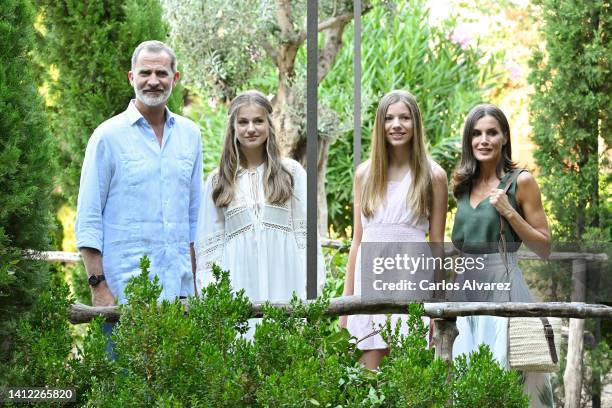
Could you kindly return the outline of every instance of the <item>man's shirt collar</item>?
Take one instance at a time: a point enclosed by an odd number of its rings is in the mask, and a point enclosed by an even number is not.
[[[130,125],[133,125],[137,123],[142,120],[143,122],[145,119],[141,113],[135,105],[136,100],[132,99],[130,102],[126,111],[129,121]],[[165,108],[165,113],[166,123],[169,127],[173,125],[176,121],[175,114],[170,111],[166,105]]]

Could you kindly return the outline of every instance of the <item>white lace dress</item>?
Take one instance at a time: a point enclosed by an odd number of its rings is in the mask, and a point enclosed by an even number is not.
[[[306,298],[306,172],[298,162],[290,159],[283,159],[283,164],[292,174],[294,181],[294,193],[291,199],[283,204],[271,204],[266,201],[263,186],[265,163],[253,170],[239,169],[234,199],[228,207],[217,208],[212,199],[213,184],[216,178],[216,171],[208,177],[200,210],[195,244],[197,265],[196,284],[199,291],[213,280],[211,264],[216,263],[224,270],[229,270],[233,289],[243,289],[251,301],[287,302],[294,292],[301,298]],[[321,288],[324,282],[325,272],[321,256],[319,256],[318,287]]]

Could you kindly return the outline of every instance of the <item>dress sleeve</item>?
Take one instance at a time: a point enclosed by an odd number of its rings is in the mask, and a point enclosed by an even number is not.
[[[293,228],[298,249],[306,251],[307,231],[307,174],[301,165],[297,162],[293,162],[293,166],[292,173],[294,181],[294,193],[291,202]],[[325,283],[326,275],[323,255],[319,235],[315,230],[317,237],[317,294],[321,296]]]
[[[212,197],[213,188],[217,175],[214,173],[209,176],[206,184],[201,202],[198,219],[195,244],[196,260],[196,286],[201,290],[214,280],[212,273],[212,267],[213,263],[220,265],[222,259],[225,242],[225,220],[224,209],[220,208],[215,205]]]
[[[294,186],[294,190],[291,202],[292,218],[293,228],[297,245],[300,250],[306,250],[306,243],[307,225],[306,221],[307,215],[307,209],[306,172],[299,163],[293,162],[291,171],[293,178]]]

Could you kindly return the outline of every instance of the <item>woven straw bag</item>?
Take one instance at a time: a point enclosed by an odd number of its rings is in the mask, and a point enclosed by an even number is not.
[[[554,372],[559,370],[559,363],[555,345],[559,345],[561,341],[561,330],[562,322],[560,318],[545,318],[550,326],[550,332],[553,336],[550,342],[546,336],[546,329],[541,318],[529,318],[522,317],[520,318],[510,318],[508,330],[508,361],[511,368],[523,371],[538,372]],[[554,349],[554,355],[550,352]]]
[[[558,354],[556,345],[560,345],[561,335],[561,319],[544,317],[538,318],[521,317],[508,319],[508,363],[511,368],[522,371],[539,372],[556,372],[559,368]],[[506,222],[500,213],[500,234],[498,247],[508,274],[507,246],[504,234]],[[513,170],[504,189],[505,194],[522,170]]]

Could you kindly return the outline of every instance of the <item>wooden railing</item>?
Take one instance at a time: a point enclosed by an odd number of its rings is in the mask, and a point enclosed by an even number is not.
[[[456,316],[489,315],[510,317],[525,316],[570,317],[567,363],[564,378],[566,400],[565,407],[579,408],[582,379],[581,371],[584,318],[598,318],[612,320],[612,307],[604,305],[559,302],[545,303],[508,303],[466,302],[464,303],[424,303],[424,314],[433,318],[433,332],[432,341],[437,357],[450,361],[452,357],[452,349],[454,341],[458,334],[456,326]],[[357,296],[347,296],[347,297],[331,299],[326,315],[335,316],[359,314],[406,313],[406,302],[370,302],[364,301]],[[121,307],[93,307],[75,303],[70,310],[70,321],[75,324],[87,322],[97,316],[102,316],[111,321],[119,320]],[[252,317],[261,317],[263,312],[263,303],[252,303]],[[291,313],[292,309],[291,305],[286,303],[276,303],[272,305]],[[577,329],[572,327],[572,322],[581,322]]]
[[[425,315],[433,318],[433,343],[438,357],[448,360],[452,359],[452,345],[458,333],[456,327],[456,316],[487,315],[511,317],[561,317],[570,318],[569,325],[567,361],[564,375],[565,407],[579,408],[582,383],[582,356],[584,344],[584,318],[595,318],[612,320],[612,307],[598,304],[586,304],[586,261],[608,261],[607,254],[565,252],[553,252],[548,259],[554,261],[572,261],[572,285],[571,302],[523,303],[490,303],[484,302],[424,303]],[[406,313],[406,302],[382,301],[371,302],[364,301],[357,296],[331,299],[326,315],[332,316],[363,314]],[[120,311],[119,306],[107,307],[93,307],[75,303],[70,309],[70,321],[75,324],[88,322],[96,316],[102,316],[109,321],[119,321]],[[80,261],[80,254],[71,252],[44,252],[31,255],[52,262],[74,263]],[[337,240],[321,239],[323,246],[344,251],[348,250],[347,244]],[[540,260],[538,256],[529,251],[519,251],[517,255],[519,260]],[[259,317],[262,313],[262,303],[253,303],[252,308],[252,317]],[[273,304],[291,314],[291,306],[285,303]]]
[[[505,317],[535,317],[540,316],[574,318],[591,318],[612,319],[612,307],[604,305],[577,303],[555,302],[536,302],[532,303],[522,302],[505,303],[489,302],[443,302],[439,303],[423,303],[425,315],[432,318],[451,319],[462,316],[485,315]],[[328,316],[335,316],[365,314],[404,314],[408,311],[406,302],[398,301],[364,301],[358,296],[348,296],[340,298],[333,298],[324,314]],[[111,322],[120,320],[120,306],[96,307],[75,303],[71,308],[69,318],[73,324],[87,323],[95,317],[100,316]],[[253,302],[251,317],[262,317],[265,303],[261,302]],[[288,303],[269,303],[273,306],[285,310],[288,314],[292,313],[292,306]],[[188,302],[184,300],[185,307],[188,308]],[[304,301],[308,303],[312,301]]]

